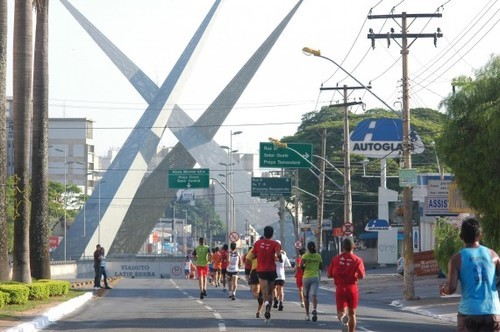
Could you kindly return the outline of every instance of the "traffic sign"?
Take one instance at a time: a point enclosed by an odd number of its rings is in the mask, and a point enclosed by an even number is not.
[[[297,249],[301,249],[302,247],[302,241],[298,240],[294,243],[295,248]]]
[[[260,142],[259,166],[263,168],[307,168],[311,167],[312,159],[312,144],[304,143],[287,143],[287,148],[283,147],[279,147],[269,142]]]
[[[399,172],[399,186],[402,187],[413,187],[417,185],[417,181],[418,177],[417,176],[417,170],[415,169],[400,169]]]
[[[209,188],[209,169],[182,169],[180,170],[168,170],[168,186],[170,189],[203,188]]]
[[[229,240],[232,242],[236,242],[238,241],[240,237],[238,233],[236,232],[231,232],[229,236]]]
[[[353,224],[348,222],[343,224],[342,229],[344,233],[344,235],[349,236],[351,236],[352,235],[354,230],[353,228]]]
[[[251,177],[251,197],[271,197],[278,196],[291,197],[292,189],[292,182],[290,178],[279,178],[257,177]]]

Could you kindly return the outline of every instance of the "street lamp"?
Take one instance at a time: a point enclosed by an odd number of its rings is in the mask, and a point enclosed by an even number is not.
[[[187,221],[188,211],[186,210],[184,210],[185,214],[185,218],[183,222],[183,229],[182,233],[183,239],[183,256],[185,257],[187,253],[187,247],[186,249],[187,244],[186,237],[186,229]]]
[[[100,245],[101,241],[101,232],[100,228],[101,218],[101,186],[102,184],[107,182],[106,180],[102,180],[102,178],[99,182],[98,193],[98,242]]]
[[[311,55],[322,58],[332,63],[340,69],[346,74],[354,80],[360,85],[364,88],[377,99],[381,102],[392,111],[397,113],[400,114],[378,96],[368,87],[362,83],[346,70],[332,59],[321,55],[321,54],[320,50],[318,50],[312,49],[308,47],[304,47],[302,50],[304,54],[309,56]]]

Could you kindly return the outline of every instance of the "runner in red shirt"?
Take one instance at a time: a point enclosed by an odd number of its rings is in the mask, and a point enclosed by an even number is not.
[[[299,251],[298,255],[295,262],[295,273],[296,283],[299,295],[299,299],[301,304],[301,307],[304,307],[303,283],[303,270],[300,266],[302,262],[302,255],[305,254],[305,249],[301,248]]]
[[[223,286],[223,291],[226,292],[226,280],[228,261],[228,250],[229,248],[227,244],[224,244],[221,250],[220,251],[221,273],[221,278],[220,276]]]
[[[271,316],[270,312],[271,306],[270,301],[272,300],[274,288],[274,282],[277,277],[275,261],[276,257],[280,262],[282,261],[281,252],[281,246],[279,243],[272,239],[274,233],[274,229],[270,226],[266,226],[264,229],[264,238],[254,243],[253,251],[249,255],[249,259],[257,258],[257,272],[265,306],[265,315],[266,321],[269,321]]]
[[[358,293],[357,280],[365,277],[365,269],[362,259],[353,253],[355,246],[352,237],[347,237],[342,241],[343,252],[332,259],[327,271],[327,278],[333,278],[336,289],[336,302],[338,319],[344,326],[348,325],[349,331],[355,331],[356,325],[356,311],[358,304]],[[346,308],[349,310],[346,316]]]

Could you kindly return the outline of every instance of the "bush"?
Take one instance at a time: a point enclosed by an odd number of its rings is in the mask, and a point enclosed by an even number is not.
[[[67,281],[57,280],[51,280],[43,279],[38,282],[43,283],[47,284],[49,291],[49,296],[59,296],[66,295],[69,291],[71,284],[71,283]]]
[[[25,304],[27,303],[29,299],[30,289],[26,285],[20,284],[0,284],[0,292],[3,292],[8,293],[9,297],[9,302],[8,300],[7,304]]]
[[[10,295],[7,293],[0,291],[0,308],[3,308],[8,302],[9,304],[10,299]]]
[[[436,241],[434,251],[435,257],[437,261],[438,265],[444,274],[448,274],[448,263],[449,259],[463,247],[463,243],[460,238],[460,224],[455,224],[448,221],[442,218],[438,218],[436,224],[435,233]]]
[[[26,285],[28,286],[30,290],[29,299],[32,300],[43,300],[48,299],[50,294],[49,289],[48,283],[35,282],[35,283],[30,284]]]

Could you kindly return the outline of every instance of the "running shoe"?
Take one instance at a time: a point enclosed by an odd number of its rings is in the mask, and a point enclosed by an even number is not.
[[[203,292],[200,292],[200,299],[203,299],[204,297],[204,296]]]
[[[284,307],[282,302],[281,302],[278,307],[278,311],[283,311],[283,309]]]
[[[275,298],[274,301],[273,308],[278,308],[278,299]]]
[[[300,302],[302,303],[300,304],[303,309],[304,307],[304,302]]]
[[[265,312],[264,316],[266,320],[266,321],[270,319],[271,318],[271,314],[270,312],[271,308],[271,304],[267,301],[265,303]]]
[[[235,301],[234,300],[236,299],[234,293],[231,297],[231,300]]]
[[[310,317],[309,314],[306,314],[305,317],[305,321],[310,321]]]
[[[340,320],[342,327],[342,332],[348,332],[348,325],[349,319],[348,315],[343,315],[345,316],[342,316]]]
[[[207,294],[206,290],[203,290],[203,295],[206,296],[207,296]]]
[[[256,314],[256,318],[260,318],[260,312],[257,312]]]
[[[317,321],[317,312],[318,311],[314,310],[312,312],[312,321],[315,322]]]

